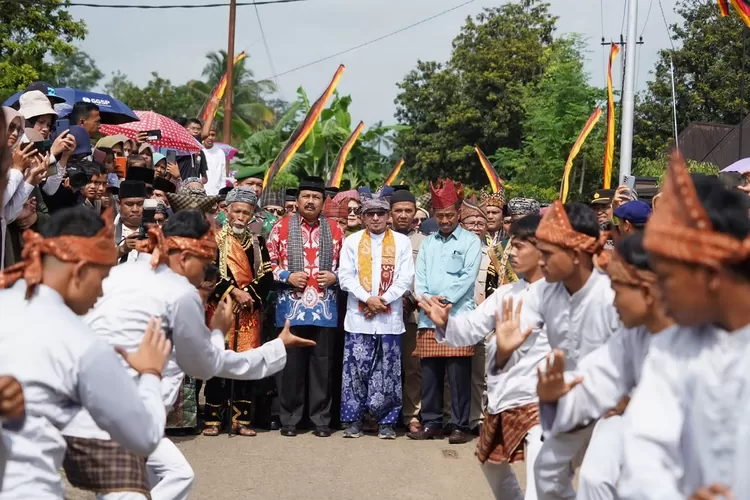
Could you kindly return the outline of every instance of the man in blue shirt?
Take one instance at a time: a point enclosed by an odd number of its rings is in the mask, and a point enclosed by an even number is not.
[[[474,290],[482,256],[480,240],[477,236],[459,226],[459,216],[463,195],[463,187],[448,180],[438,182],[437,188],[431,184],[432,204],[439,231],[424,240],[419,251],[416,267],[415,294],[418,298],[436,296],[452,306],[451,315],[475,309]],[[437,343],[435,339],[435,324],[420,310],[416,355],[421,359],[422,381],[422,417],[424,426],[420,431],[406,434],[409,438],[419,440],[443,438],[443,394],[445,377],[447,373],[451,396],[451,426],[453,430],[448,441],[452,444],[464,443],[468,440],[471,380],[471,358],[474,353],[474,347],[456,348]]]

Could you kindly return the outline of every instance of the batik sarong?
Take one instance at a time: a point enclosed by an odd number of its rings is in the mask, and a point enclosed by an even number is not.
[[[368,409],[380,425],[392,425],[396,423],[402,407],[401,350],[401,335],[376,335],[351,333],[346,332],[342,384],[341,422],[359,422]]]

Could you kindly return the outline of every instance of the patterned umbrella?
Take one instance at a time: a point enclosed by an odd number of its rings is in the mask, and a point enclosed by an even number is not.
[[[183,127],[176,122],[160,114],[150,111],[134,111],[140,121],[119,125],[101,125],[100,132],[105,135],[114,135],[121,134],[126,136],[131,139],[135,140],[137,136],[138,132],[154,130],[160,130],[162,135],[161,140],[156,140],[149,142],[153,145],[165,148],[170,148],[190,152],[197,152],[201,149],[200,145],[192,135]]]
[[[224,152],[228,161],[232,159],[238,153],[238,149],[237,149],[230,145],[224,143],[216,142],[215,145]]]

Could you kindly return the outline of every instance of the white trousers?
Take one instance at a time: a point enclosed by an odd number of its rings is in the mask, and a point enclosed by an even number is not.
[[[534,466],[534,474],[538,498],[542,500],[573,500],[576,496],[573,487],[573,478],[576,467],[581,463],[594,428],[594,423],[584,428],[576,431],[545,438]]]
[[[151,488],[152,500],[184,500],[188,498],[188,494],[192,487],[194,480],[194,472],[184,456],[172,441],[165,437],[159,443],[156,449],[147,459],[147,466]],[[117,492],[97,495],[97,500],[142,500],[147,497],[139,493],[129,492]]]
[[[187,460],[172,441],[165,437],[160,442],[156,449],[147,459],[147,467],[152,488],[151,492],[152,500],[184,500],[188,498],[188,494],[193,485],[195,476],[193,471]]]
[[[579,473],[578,500],[613,500],[617,498],[616,489],[620,475],[622,462],[623,436],[623,416],[616,415],[606,419],[599,420],[595,427]]]
[[[526,491],[524,496],[511,465],[506,462],[499,464],[485,462],[481,467],[496,500],[537,500],[534,476],[534,464],[542,446],[542,430],[540,425],[536,425],[530,429],[525,438],[525,453],[524,460],[526,468]]]

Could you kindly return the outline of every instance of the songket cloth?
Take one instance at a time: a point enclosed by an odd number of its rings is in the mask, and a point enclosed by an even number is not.
[[[413,355],[420,358],[445,357],[470,357],[474,355],[475,350],[475,346],[456,347],[452,347],[446,344],[438,343],[435,336],[435,329],[431,328],[417,330],[417,335],[416,348]]]
[[[197,415],[198,404],[197,399],[197,389],[196,378],[186,375],[178,392],[177,399],[167,416],[166,429],[192,428],[196,427],[198,422]]]
[[[346,422],[360,421],[367,410],[382,425],[396,425],[402,406],[401,351],[401,335],[374,335],[351,333],[347,332],[344,347],[344,360],[342,390],[341,421]]]
[[[504,462],[513,463],[524,459],[524,440],[530,429],[539,423],[539,410],[537,404],[534,403],[506,410],[498,414],[487,415],[479,437],[476,452],[477,457],[482,464],[488,461],[492,463],[500,463]]]
[[[126,492],[137,492],[150,499],[150,489],[146,465],[146,459],[127,451],[114,441],[65,436],[67,447],[63,465],[68,481],[75,487],[99,493]]]

